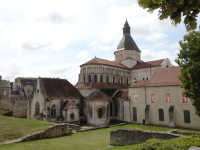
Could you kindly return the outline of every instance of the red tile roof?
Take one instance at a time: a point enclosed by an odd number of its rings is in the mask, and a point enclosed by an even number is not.
[[[110,99],[111,98],[99,90],[95,90],[94,92],[90,94],[87,98],[87,100],[91,101],[96,100],[105,100],[109,101]]]
[[[72,102],[74,100],[69,100],[65,101],[65,102],[62,109],[67,109]]]
[[[107,83],[101,82],[102,83],[94,82],[93,81],[92,88],[98,89],[103,88],[110,88],[110,87]]]
[[[143,87],[148,85],[149,81],[150,80],[140,80],[135,82],[134,82],[128,87]]]
[[[131,70],[136,69],[144,68],[153,67],[160,66],[163,62],[165,59],[162,59],[158,60],[152,61],[140,63],[135,65],[135,66],[131,68]]]
[[[97,58],[96,57],[87,62],[81,65],[80,66],[80,67],[85,65],[94,64],[99,64],[112,66],[126,69],[130,69],[129,68],[121,64],[114,61],[111,61],[103,59]]]
[[[181,67],[177,66],[179,67],[173,67],[165,68],[157,69],[151,79],[148,85],[149,86],[164,86],[175,85],[179,85],[181,84],[181,80],[179,80],[178,76],[180,76],[180,71]]]
[[[89,82],[85,83],[77,84],[75,87],[78,89],[89,89],[89,87],[91,84],[91,82]]]
[[[128,90],[119,90],[115,96],[113,97],[118,98],[127,98],[128,96]]]
[[[156,69],[155,73],[154,74],[150,80],[144,80],[135,82],[137,83],[133,83],[129,86],[132,87],[143,87],[148,86],[146,87],[155,86],[166,86],[175,85],[179,85],[181,84],[181,80],[179,80],[178,76],[180,76],[180,71],[181,67],[171,67],[167,68],[162,68]]]
[[[130,85],[131,84],[121,84],[122,86],[128,88]]]
[[[56,99],[56,98],[60,99],[63,98],[61,99],[68,98],[81,98],[81,95],[77,88],[70,83],[70,82],[65,79],[46,78],[41,78],[41,79],[43,86],[48,98],[52,99]]]
[[[108,83],[113,87],[119,89],[125,89],[127,88],[119,84],[113,83]]]

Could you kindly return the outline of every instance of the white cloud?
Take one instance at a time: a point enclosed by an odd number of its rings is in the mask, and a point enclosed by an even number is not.
[[[106,51],[115,50],[117,46],[117,43],[116,42],[112,43],[107,43],[102,40],[102,39],[98,39],[93,41],[88,45],[90,46],[92,50],[102,51]]]
[[[170,49],[174,49],[180,47],[179,43],[176,43],[169,46]]]
[[[83,50],[85,51],[81,51],[76,57],[77,58],[81,58],[89,56],[88,55],[88,50]]]
[[[72,64],[68,63],[66,64],[53,65],[48,68],[48,71],[51,73],[63,73],[64,71],[64,73],[69,70],[72,66]]]
[[[3,68],[1,68],[2,70],[3,75],[2,73],[4,79],[11,80],[12,80],[18,76],[20,76],[21,72],[22,74],[24,70],[25,72],[26,67],[25,69],[25,65],[19,60],[17,59],[13,59],[11,60],[6,63],[4,63],[2,64]]]
[[[153,60],[155,57],[153,53],[148,50],[144,50],[141,52],[141,56],[142,60]]]
[[[148,41],[154,42],[158,42],[163,39],[167,37],[167,35],[162,33],[154,32],[144,38]]]

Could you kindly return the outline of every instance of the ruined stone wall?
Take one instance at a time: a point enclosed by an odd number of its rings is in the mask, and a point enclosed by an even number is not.
[[[55,137],[63,135],[71,134],[71,131],[70,124],[66,123],[61,123],[63,124],[57,124],[53,126],[47,128],[43,131],[38,132],[30,134],[26,136],[20,138],[16,140],[1,142],[0,141],[0,145],[8,144],[13,143],[20,142],[29,141],[41,139]]]
[[[121,145],[125,145],[136,144],[144,142],[147,140],[154,138],[163,139],[169,139],[179,137],[179,135],[177,135],[169,133],[162,132],[148,131],[139,130],[129,129],[117,129],[119,130],[114,130],[110,132],[110,145],[118,146]]]
[[[13,100],[7,99],[0,99],[0,115],[13,111]]]
[[[15,100],[13,106],[13,117],[23,118],[27,118],[27,107],[29,99],[24,99],[20,100]]]

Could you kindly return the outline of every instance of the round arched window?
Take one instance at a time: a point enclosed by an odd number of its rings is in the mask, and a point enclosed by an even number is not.
[[[75,120],[73,119],[75,118],[73,113],[71,113],[70,116],[71,120]]]

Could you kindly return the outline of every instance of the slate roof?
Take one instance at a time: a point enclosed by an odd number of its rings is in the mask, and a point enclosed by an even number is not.
[[[130,27],[128,23],[127,18],[126,21],[124,25],[124,29],[126,27]]]
[[[140,51],[138,47],[133,39],[130,34],[125,34],[122,38],[117,48],[117,50],[133,50]]]
[[[129,86],[132,87],[143,87],[147,86],[145,87],[158,86],[172,86],[177,85],[178,87],[181,83],[181,80],[179,80],[178,76],[180,76],[180,71],[181,67],[177,66],[179,67],[177,67],[161,68],[157,69],[150,80],[144,80],[135,82],[137,83],[133,83]]]
[[[129,68],[121,64],[114,61],[111,61],[103,59],[97,58],[96,57],[87,62],[81,65],[80,66],[80,67],[85,65],[94,64],[100,64],[104,65],[113,66],[126,69],[130,69]]]
[[[159,59],[161,60],[156,60],[152,61],[139,63],[135,65],[135,66],[131,68],[131,70],[136,69],[144,68],[153,67],[159,66],[163,63],[165,59]]]
[[[8,81],[6,80],[1,80],[0,83],[0,87],[6,87],[10,88],[11,87]]]
[[[166,86],[175,85],[179,85],[181,84],[181,80],[177,77],[180,76],[181,71],[180,73],[180,71],[181,67],[177,66],[179,67],[173,67],[165,68],[157,69],[151,79],[148,85],[146,86]]]
[[[93,100],[91,101],[96,100],[110,100],[110,97],[105,94],[99,90],[95,90],[94,92],[90,94],[87,98],[88,101]]]
[[[128,90],[119,90],[115,96],[113,97],[118,98],[123,98],[121,99],[126,98],[128,97]]]
[[[81,94],[80,93],[76,88],[76,87],[71,84],[70,82],[65,79],[46,78],[41,78],[41,79],[43,86],[48,98],[53,99],[60,98],[58,99],[65,98],[81,98]]]

